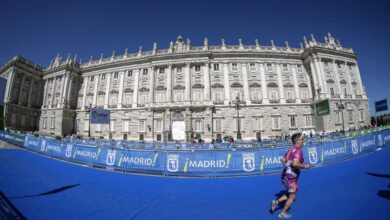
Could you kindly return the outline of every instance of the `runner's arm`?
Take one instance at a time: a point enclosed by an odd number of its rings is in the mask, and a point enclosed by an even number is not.
[[[294,158],[292,164],[293,167],[295,168],[302,169],[306,169],[310,168],[310,164],[306,164],[300,163],[298,159],[296,158]]]

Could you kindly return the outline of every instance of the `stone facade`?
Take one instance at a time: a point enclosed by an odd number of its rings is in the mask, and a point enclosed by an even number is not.
[[[332,131],[362,126],[370,124],[369,103],[362,84],[356,55],[352,49],[344,48],[329,34],[323,43],[317,42],[313,35],[309,42],[305,37],[301,48],[291,48],[286,41],[286,47],[277,47],[271,40],[271,46],[263,46],[256,40],[255,45],[247,46],[239,38],[239,45],[232,46],[226,45],[223,39],[220,46],[210,46],[206,37],[202,46],[192,47],[189,39],[185,43],[180,35],[175,43],[171,42],[168,49],[158,50],[155,42],[152,51],[143,52],[141,47],[138,53],[117,55],[113,52],[111,57],[94,60],[84,63],[76,62],[76,58],[64,60],[58,55],[49,67],[21,71],[27,75],[35,71],[41,86],[35,88],[40,95],[39,131],[44,133],[65,134],[77,133],[86,136],[90,133],[92,137],[108,137],[110,126],[115,139],[147,140],[157,141],[170,139],[172,131],[172,122],[181,121],[185,123],[185,129],[187,140],[191,135],[200,136],[206,140],[230,135],[236,137],[239,130],[243,139],[253,139],[279,136],[304,131],[319,130]],[[89,109],[95,107],[109,109],[111,113],[111,125],[89,125]],[[314,103],[329,98],[330,108],[330,115],[320,117],[314,116]],[[15,66],[20,62],[8,64],[0,70],[1,76],[16,72]],[[12,88],[12,92],[19,92],[20,84],[11,79],[8,87]],[[6,126],[11,128],[30,129],[12,121],[7,121]],[[15,105],[15,101],[10,102],[10,92],[6,98],[6,105]],[[28,104],[22,101],[16,104],[23,109]],[[342,102],[344,109],[338,108]]]

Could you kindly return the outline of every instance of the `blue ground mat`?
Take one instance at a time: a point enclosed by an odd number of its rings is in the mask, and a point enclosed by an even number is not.
[[[283,189],[280,179],[280,175],[273,175],[226,178],[178,178],[127,174],[95,169],[60,161],[23,150],[11,149],[0,149],[0,189],[23,215],[30,219],[143,219],[276,219],[280,209],[273,215],[268,212],[269,204]],[[299,194],[290,212],[294,219],[390,219],[390,147],[362,157],[337,164],[303,171],[301,176]]]

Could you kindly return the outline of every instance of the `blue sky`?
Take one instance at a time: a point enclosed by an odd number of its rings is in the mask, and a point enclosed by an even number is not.
[[[263,45],[270,45],[270,40],[274,40],[276,45],[284,46],[284,42],[288,41],[291,47],[298,47],[303,37],[313,33],[320,42],[329,31],[344,47],[353,48],[357,55],[363,82],[370,100],[371,115],[375,112],[373,105],[374,101],[387,98],[390,103],[390,42],[390,1],[381,0],[359,1],[278,0],[258,1],[243,0],[237,1],[213,1],[209,0],[183,1],[158,0],[154,1],[101,1],[97,0],[71,1],[54,0],[50,1],[31,1],[17,0],[0,3],[2,10],[0,14],[0,66],[4,65],[9,59],[18,54],[42,66],[47,66],[58,52],[64,58],[69,53],[76,54],[86,62],[92,55],[96,60],[103,52],[105,57],[111,56],[113,49],[119,55],[127,48],[132,52],[136,52],[141,44],[145,50],[151,50],[153,42],[158,42],[158,48],[168,48],[170,41],[174,41],[179,34],[186,38],[191,38],[191,45],[202,45],[204,37],[208,37],[210,45],[219,45],[224,37],[226,44],[238,44],[238,38],[242,38],[244,44],[254,44],[254,39],[258,38]]]

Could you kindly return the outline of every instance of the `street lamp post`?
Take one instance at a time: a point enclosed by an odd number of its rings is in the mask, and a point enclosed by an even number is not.
[[[36,128],[36,118],[38,114],[38,113],[34,111],[35,112],[31,112],[31,116],[33,117],[33,123],[32,132],[35,132]]]
[[[341,111],[342,119],[342,128],[344,134],[345,131],[344,120],[343,111],[345,108],[345,106],[342,102],[340,98],[340,103],[341,104],[337,103],[336,104],[337,109]]]
[[[89,114],[89,120],[88,135],[89,140],[91,137],[91,116],[90,112],[91,112],[92,105],[90,102],[89,107],[86,107],[86,112],[90,113]]]
[[[240,100],[241,99],[237,96],[235,100],[233,101],[233,105],[234,104],[237,111],[237,139],[241,139],[242,138],[241,135],[240,126],[239,109],[241,105],[245,106],[247,102]]]

